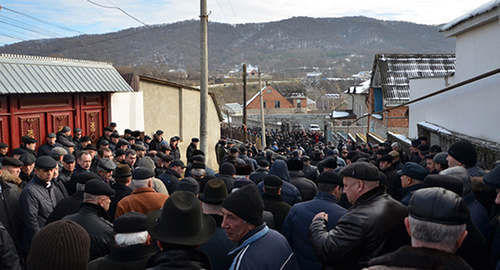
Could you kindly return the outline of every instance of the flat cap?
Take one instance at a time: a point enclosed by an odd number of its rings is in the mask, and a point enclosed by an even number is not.
[[[104,131],[113,132],[114,131],[113,128],[112,128],[108,126],[106,126],[105,128],[104,126]]]
[[[62,139],[64,140],[60,140],[60,142],[63,146],[68,147],[75,147],[75,144],[69,140],[67,139]]]
[[[402,169],[397,172],[398,176],[406,175],[411,178],[416,180],[423,181],[425,178],[429,173],[427,169],[420,165],[414,162],[409,162],[405,163]]]
[[[36,167],[42,169],[53,169],[57,166],[57,162],[51,157],[47,156],[41,156],[36,159],[35,164]]]
[[[483,183],[487,185],[495,187],[496,189],[500,189],[500,165],[498,166],[497,166],[488,173],[483,176]]]
[[[100,195],[105,195],[110,197],[115,195],[115,191],[110,187],[110,185],[99,179],[91,179],[93,180],[89,180],[85,185],[85,189],[84,192],[90,194],[99,196]]]
[[[193,142],[199,142],[199,138],[198,138],[195,137],[190,140]]]
[[[397,151],[393,150],[394,151],[390,151],[389,154],[390,155],[393,157],[399,157],[400,155],[401,154]]]
[[[100,141],[99,145],[109,145],[110,144],[108,140],[106,139],[104,139]]]
[[[317,181],[318,183],[333,184],[343,186],[343,183],[342,178],[338,173],[331,171],[325,171],[318,176]]]
[[[122,215],[115,219],[113,223],[115,232],[120,234],[127,233],[131,233],[147,231],[146,224],[146,215],[136,212],[129,212]]]
[[[448,225],[459,225],[464,224],[470,219],[470,213],[466,204],[462,198],[453,192],[439,187],[433,187],[431,188],[423,188],[414,192],[410,200],[408,207],[409,215],[416,219],[436,223]]]
[[[323,162],[322,161],[323,167],[328,168],[334,169],[338,167],[337,166],[336,157],[330,157],[326,158]]]
[[[117,166],[116,163],[111,160],[107,158],[100,158],[98,162],[98,167],[99,167],[109,172],[113,171],[115,170]]]
[[[144,135],[144,140],[151,140],[152,138],[148,135]]]
[[[429,174],[424,180],[422,184],[422,188],[431,187],[441,187],[454,192],[455,193],[460,196],[462,196],[463,190],[463,183],[459,178],[448,175],[433,174]]]
[[[378,159],[379,162],[383,161],[390,162],[392,163],[393,157],[393,156],[389,154],[385,154],[387,155],[384,155],[379,158]]]
[[[68,154],[68,151],[62,147],[54,147],[51,151],[51,156],[53,156],[57,157],[62,156]]]
[[[171,137],[170,140],[171,141],[177,141],[177,138],[174,136],[175,137]]]
[[[447,164],[447,159],[448,153],[446,152],[442,152],[438,153],[434,156],[433,161],[437,163],[442,165]]]
[[[30,165],[36,162],[36,157],[32,154],[28,153],[20,156],[19,159],[23,164],[24,165]]]
[[[65,163],[69,163],[76,162],[76,159],[74,155],[72,154],[66,154],[65,156],[64,154],[63,161]]]
[[[125,151],[122,149],[117,149],[115,152],[115,157],[123,155],[125,155]]]
[[[283,181],[278,176],[274,175],[269,175],[265,177],[263,181],[265,186],[274,187],[280,187],[283,185]]]
[[[20,167],[24,165],[24,163],[18,159],[16,159],[12,157],[6,157],[2,159],[2,166],[9,166]]]
[[[84,184],[85,184],[89,181],[94,179],[98,180],[102,182],[101,178],[98,174],[91,172],[86,172],[79,174],[77,177],[77,183]]]
[[[117,133],[112,133],[110,136],[110,138],[120,138],[120,135]]]
[[[83,136],[80,138],[80,142],[92,141],[90,137],[91,136]]]
[[[269,167],[270,165],[270,163],[265,159],[260,159],[257,163],[259,167]]]
[[[220,168],[219,173],[221,174],[230,175],[234,175],[236,172],[235,166],[233,164],[229,163],[226,162],[225,164],[224,162]]]
[[[57,137],[55,133],[50,133],[46,136],[49,138],[56,138]]]
[[[377,167],[369,163],[365,162],[355,162],[345,167],[340,171],[340,175],[344,176],[345,177],[350,177],[362,180],[369,181],[379,181],[380,176]]]
[[[238,149],[239,148],[233,147],[229,149],[229,152],[233,154],[238,153],[241,151]]]
[[[95,145],[93,144],[87,144],[85,148],[82,150],[90,150],[97,151],[97,149]]]
[[[25,149],[18,147],[20,148],[17,148],[13,149],[12,155],[20,155],[28,153]]]
[[[134,147],[135,150],[138,151],[145,151],[147,150],[145,146],[141,144],[136,144]]]
[[[157,130],[156,133],[156,135],[160,135],[164,134],[164,131],[160,130]]]
[[[168,155],[162,154],[164,155],[160,155],[160,157],[163,161],[170,162],[174,160],[174,157],[172,155]]]
[[[192,164],[192,168],[195,169],[206,169],[206,167],[204,163],[200,162],[196,162]]]
[[[21,139],[24,144],[29,144],[36,143],[37,141],[36,139],[27,135],[23,135]]]
[[[68,126],[64,126],[61,130],[61,132],[65,133],[71,131],[71,128]]]
[[[149,168],[143,167],[138,167],[132,171],[132,179],[135,180],[144,180],[149,179],[155,176],[155,175],[154,171]]]
[[[81,132],[82,132],[82,129],[80,128],[74,128],[73,131],[74,133]]]
[[[171,162],[170,167],[182,166],[180,167],[185,168],[186,168],[185,163],[184,165],[183,161],[179,160],[175,160]]]
[[[195,194],[198,194],[199,192],[199,185],[197,181],[193,178],[191,177],[187,177],[185,178],[180,180],[178,183],[176,190],[176,192],[179,191],[189,191]]]
[[[434,153],[437,153],[442,152],[442,148],[438,145],[433,145],[430,147],[430,151]]]
[[[8,144],[4,143],[0,143],[0,149],[8,148],[10,146]]]

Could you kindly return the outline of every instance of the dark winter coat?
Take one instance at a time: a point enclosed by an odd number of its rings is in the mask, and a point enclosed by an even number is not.
[[[193,157],[193,153],[197,148],[197,146],[192,143],[187,147],[186,153],[186,157],[188,162],[190,162],[191,158]]]
[[[337,204],[337,199],[331,194],[322,192],[318,192],[316,196],[313,200],[296,204],[293,206],[285,219],[281,232],[287,239],[296,257],[301,269],[306,269],[317,270],[321,269],[322,265],[315,256],[308,238],[309,225],[310,225],[314,216],[320,212],[326,212],[328,215],[328,222],[327,227],[328,231],[334,228],[338,221],[346,212],[346,210]]]
[[[175,146],[175,147],[171,145],[171,150],[170,155],[172,155],[173,156],[175,160],[179,160],[181,159],[181,155],[180,150],[178,146]]]
[[[308,179],[304,177],[304,174],[300,171],[291,171],[289,172],[291,177],[290,183],[296,187],[299,191],[301,195],[302,199],[302,201],[307,201],[311,200],[315,197],[318,190],[316,185],[313,181]]]
[[[224,181],[225,184],[228,192],[228,194],[230,194],[232,190],[234,185],[235,179],[234,177],[230,175],[221,174],[216,176],[217,179]]]
[[[76,193],[69,197],[62,200],[58,203],[54,209],[54,210],[49,216],[47,220],[47,224],[48,224],[55,221],[63,219],[65,216],[77,213],[80,211],[81,205],[83,201],[83,191],[77,191]]]
[[[268,175],[269,171],[268,169],[260,168],[259,168],[256,170],[251,174],[250,173],[249,179],[253,181],[256,185],[257,184],[264,180],[264,178]]]
[[[170,168],[167,168],[164,174],[163,174],[158,177],[165,185],[170,195],[171,194],[177,189],[178,182],[181,177],[175,170],[174,170]]]
[[[83,203],[79,212],[64,218],[66,220],[71,220],[77,223],[85,229],[89,235],[91,241],[90,252],[90,257],[89,261],[96,259],[110,253],[111,247],[115,245],[114,240],[114,235],[113,224],[108,221],[109,217],[106,211],[100,206],[89,203]]]
[[[265,223],[246,234],[235,249],[229,255],[236,254],[235,258],[230,269],[239,270],[253,270],[257,269],[262,270],[289,269],[299,269],[296,259],[285,237],[276,231],[268,228]]]
[[[427,269],[446,270],[450,269],[457,270],[466,270],[473,269],[461,258],[457,255],[434,249],[426,248],[416,248],[408,246],[404,246],[394,252],[380,256],[371,260],[369,269],[373,270],[380,269]],[[385,268],[380,266],[387,266]]]
[[[281,232],[283,223],[285,219],[291,208],[291,206],[283,201],[279,195],[272,195],[265,193],[261,195],[264,203],[264,210],[271,212],[273,215],[273,217],[275,228],[278,232]]]
[[[406,231],[404,224],[404,219],[409,215],[406,207],[386,194],[385,187],[377,187],[361,195],[345,215],[341,217],[333,230],[328,231],[326,221],[322,218],[318,218],[311,223],[309,230],[309,236],[313,249],[320,262],[328,266],[332,266],[336,269],[359,269],[367,266],[370,259],[395,250],[404,245],[410,243],[410,238]]]
[[[77,163],[76,162],[75,169],[72,174],[70,180],[66,182],[64,182],[64,184],[68,193],[70,196],[74,194],[76,191],[76,186],[78,182],[77,179],[78,175],[82,173],[90,171],[91,170],[85,170]]]
[[[289,183],[291,179],[287,167],[286,162],[282,160],[276,160],[271,167],[268,175],[275,175],[279,177],[283,180],[281,195],[282,199],[287,203],[291,205],[302,201],[302,199],[299,190],[293,185]],[[263,188],[264,184],[263,181],[258,184],[259,191],[263,194]]]
[[[319,171],[317,167],[312,165],[306,164],[304,164],[304,167],[302,171],[304,173],[304,177],[314,182],[315,183],[317,182],[317,178],[319,175]]]
[[[211,268],[210,260],[207,254],[201,251],[197,250],[164,250],[152,256],[149,260],[147,264],[148,270],[177,269],[195,270],[200,269],[206,269],[210,270]]]
[[[23,244],[22,246],[24,251],[28,251],[31,244],[31,241],[35,234],[46,224],[46,220],[54,209],[57,203],[53,185],[47,188],[47,184],[35,176],[21,192],[20,201],[24,227],[23,236]]]
[[[210,241],[200,246],[198,249],[207,253],[211,261],[212,269],[217,270],[228,270],[235,256],[229,256],[227,255],[232,249],[236,247],[236,243],[229,240],[225,231],[221,226],[223,219],[222,215],[211,215],[216,222],[216,230],[215,234]]]
[[[122,270],[140,270],[145,269],[147,262],[151,256],[155,253],[155,248],[150,245],[139,244],[125,247],[118,247],[114,246],[109,254],[95,260],[91,261],[88,265],[87,270],[115,269]]]
[[[401,196],[401,203],[408,207],[410,200],[410,199],[414,192],[415,191],[421,188],[422,188],[422,184],[416,184],[402,189],[400,190]]]
[[[111,189],[115,190],[115,195],[109,199],[111,199],[111,201],[110,206],[108,212],[108,213],[110,217],[110,221],[113,221],[115,216],[117,205],[120,200],[125,197],[131,194],[133,190],[129,187],[123,184],[119,183],[115,183],[111,185]]]
[[[394,199],[399,200],[401,199],[401,195],[398,190],[402,188],[401,186],[401,182],[400,178],[395,169],[391,166],[387,170],[381,171],[386,175],[388,184],[387,187],[387,194],[391,195]]]
[[[5,270],[20,270],[24,269],[20,266],[20,257],[16,251],[16,247],[12,239],[4,226],[0,222],[0,269]]]

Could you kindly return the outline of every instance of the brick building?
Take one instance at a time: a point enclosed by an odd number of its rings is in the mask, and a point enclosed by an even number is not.
[[[307,106],[307,98],[302,94],[295,94],[287,98],[286,98],[279,92],[276,89],[269,85],[267,85],[259,92],[262,93],[263,100],[264,114],[286,114],[305,113],[309,110]],[[256,114],[260,114],[260,97],[258,91],[251,99],[247,101],[246,106],[247,110],[247,114],[251,115]]]

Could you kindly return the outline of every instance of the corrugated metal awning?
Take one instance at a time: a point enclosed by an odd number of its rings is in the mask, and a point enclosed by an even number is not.
[[[30,56],[3,54],[0,57],[0,94],[21,94],[44,93],[74,93],[97,92],[133,92],[133,90],[110,63],[58,58]]]

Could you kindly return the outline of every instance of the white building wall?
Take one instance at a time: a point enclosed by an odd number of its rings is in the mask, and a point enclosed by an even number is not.
[[[144,117],[143,96],[142,92],[119,92],[111,94],[110,114],[110,121],[111,121],[116,123],[119,134],[124,134],[124,130],[128,128],[132,130],[144,130]]]
[[[495,142],[500,142],[500,127],[497,123],[500,116],[500,107],[498,103],[500,96],[499,88],[500,82],[500,75],[497,74],[438,95],[426,100],[410,105],[409,134],[410,138],[415,138],[417,134],[417,123],[424,121],[435,124],[452,131]],[[456,53],[457,61],[455,75],[447,80],[450,85],[458,83],[500,67],[500,52],[498,45],[500,41],[500,23],[495,22],[480,26],[457,36],[456,45]],[[434,78],[432,79],[420,79],[410,80],[410,100],[429,94],[447,87],[444,78]]]

